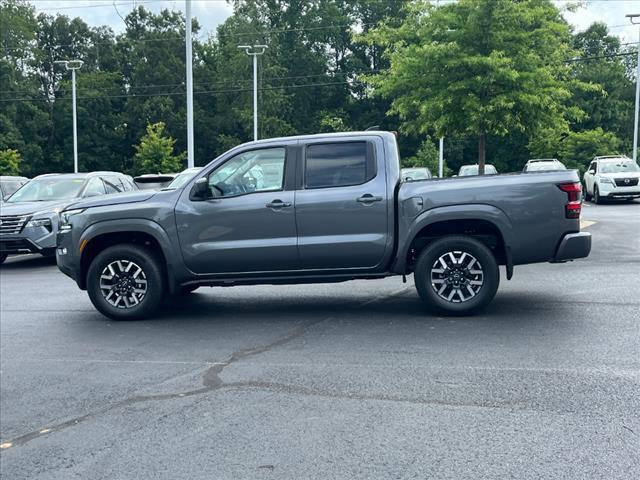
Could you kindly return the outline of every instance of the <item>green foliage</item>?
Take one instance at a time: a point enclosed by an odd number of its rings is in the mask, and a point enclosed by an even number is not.
[[[551,0],[463,0],[441,3],[403,0],[233,0],[234,13],[218,27],[215,37],[194,37],[194,113],[196,165],[203,165],[230,147],[252,139],[252,59],[236,47],[240,44],[268,43],[269,49],[259,59],[259,137],[364,129],[373,125],[401,132],[398,141],[404,163],[428,164],[435,173],[434,139],[445,135],[445,157],[450,168],[478,161],[478,138],[486,138],[487,160],[501,171],[519,171],[529,155],[560,156],[567,140],[578,140],[574,133],[602,130],[620,139],[619,149],[629,153],[633,136],[635,56],[616,56],[636,47],[625,46],[600,23],[574,35]],[[165,123],[161,139],[176,139],[169,156],[186,149],[186,119],[184,46],[185,20],[179,11],[152,12],[140,6],[127,14],[125,31],[117,35],[107,26],[93,27],[79,18],[39,13],[27,0],[0,0],[0,150],[15,149],[24,157],[19,169],[26,175],[72,170],[71,74],[53,60],[77,58],[85,61],[77,76],[79,161],[82,170],[121,170],[126,172],[175,170],[176,165],[140,167],[135,146],[147,132],[148,124]],[[197,21],[192,32],[200,33]]]
[[[8,149],[0,150],[0,175],[5,175],[16,176],[20,174],[20,166],[21,160],[19,152],[16,150]]]
[[[412,5],[404,23],[398,28],[381,27],[365,37],[369,44],[385,46],[391,66],[386,72],[368,77],[377,93],[392,99],[390,113],[399,115],[407,132],[418,134],[433,132],[438,136],[452,133],[478,136],[479,141],[479,160],[484,159],[484,140],[488,134],[501,137],[513,132],[527,132],[531,134],[548,125],[566,126],[568,111],[565,105],[571,96],[570,85],[579,83],[569,78],[569,68],[562,61],[571,54],[569,27],[551,2],[544,0],[514,2],[510,0],[462,0],[436,9],[431,3],[419,2]]]
[[[140,144],[134,147],[136,151],[134,158],[134,170],[136,174],[153,173],[173,173],[182,171],[185,168],[184,161],[186,157],[185,151],[178,155],[174,155],[174,145],[176,141],[173,138],[165,136],[164,132],[165,128],[165,124],[161,122],[147,125],[146,134],[141,139]]]
[[[402,168],[415,167],[425,167],[429,169],[434,176],[438,176],[439,166],[439,151],[434,142],[428,137],[420,144],[420,145],[415,155],[413,156],[402,159]],[[445,158],[443,168],[443,172],[444,176],[449,176],[452,170],[448,167]]]
[[[611,132],[605,132],[602,128],[598,127],[596,129],[577,132],[571,132],[560,142],[560,146],[558,152],[558,158],[570,167],[577,168],[583,172],[592,160],[594,156],[603,155],[611,155],[620,153],[621,140]]]

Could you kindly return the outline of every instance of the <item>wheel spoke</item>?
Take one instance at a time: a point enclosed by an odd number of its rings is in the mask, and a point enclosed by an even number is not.
[[[458,250],[454,250],[442,254],[434,263],[430,271],[431,285],[439,297],[448,302],[457,303],[466,302],[477,296],[484,284],[484,274],[481,263],[469,252]]]
[[[105,300],[113,307],[121,309],[128,309],[140,304],[144,299],[146,295],[148,287],[146,276],[144,270],[133,261],[124,259],[119,259],[108,264],[101,273],[99,279],[99,288]]]

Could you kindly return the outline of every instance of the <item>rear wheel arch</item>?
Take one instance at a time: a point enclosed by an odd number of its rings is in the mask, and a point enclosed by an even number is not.
[[[407,273],[412,271],[418,258],[423,250],[435,241],[445,236],[455,235],[475,238],[484,244],[494,255],[498,263],[506,265],[508,278],[512,277],[513,266],[508,238],[505,238],[504,229],[500,228],[495,222],[484,218],[451,218],[429,222],[421,226],[413,236],[401,259],[404,263],[404,269]]]

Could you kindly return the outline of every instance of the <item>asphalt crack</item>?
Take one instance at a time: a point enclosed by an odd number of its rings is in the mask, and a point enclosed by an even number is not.
[[[286,335],[267,344],[238,350],[232,353],[224,362],[211,362],[211,366],[204,372],[202,379],[202,387],[196,389],[174,393],[150,395],[139,395],[130,397],[95,411],[52,426],[39,429],[0,443],[0,451],[25,444],[37,438],[59,432],[119,408],[129,406],[143,402],[168,400],[195,396],[215,391],[224,387],[248,385],[253,382],[225,384],[221,378],[221,374],[225,368],[246,358],[262,354],[280,346],[284,345],[302,336],[313,327],[333,319],[333,315],[322,319],[303,323],[295,328]],[[366,305],[400,295],[410,289],[405,287],[384,297],[372,299],[362,303],[359,305]]]

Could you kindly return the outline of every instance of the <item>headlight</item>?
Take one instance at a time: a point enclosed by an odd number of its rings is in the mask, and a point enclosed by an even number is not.
[[[614,185],[614,180],[612,178],[604,177],[600,177],[600,183],[606,183]]]
[[[48,229],[50,232],[52,229],[52,224],[50,219],[46,218],[38,218],[30,220],[27,224],[26,227],[44,227]]]
[[[85,209],[74,209],[70,210],[67,210],[60,213],[59,220],[59,230],[70,230],[72,227],[70,223],[71,217],[78,214],[82,213]]]

